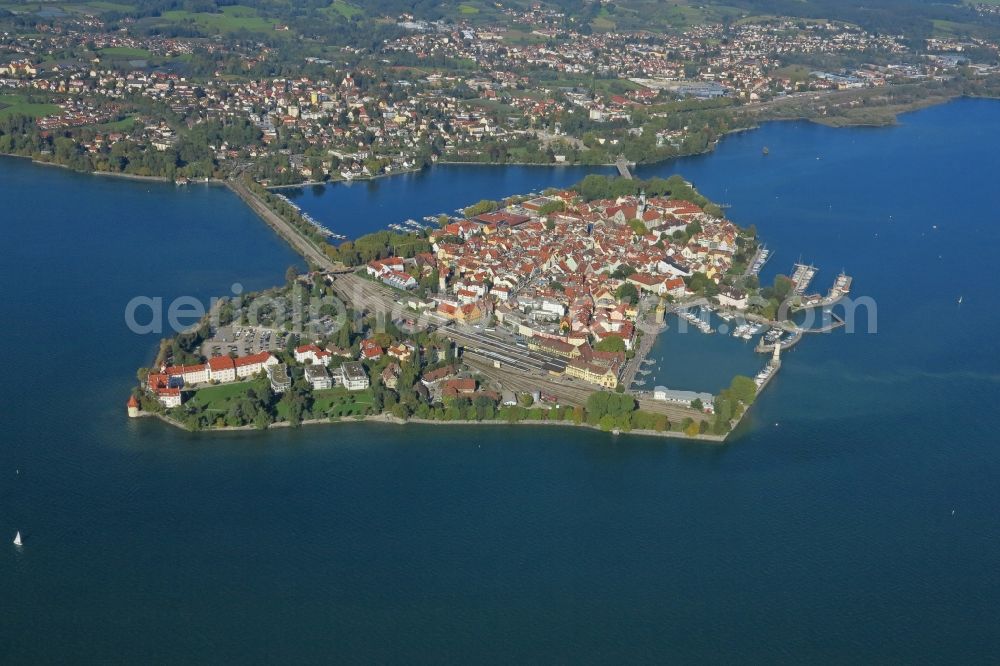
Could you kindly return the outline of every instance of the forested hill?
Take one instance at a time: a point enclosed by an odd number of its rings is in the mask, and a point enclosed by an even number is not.
[[[65,3],[107,8],[102,17],[112,22],[123,21],[135,31],[176,36],[190,36],[232,29],[260,33],[271,33],[275,22],[293,26],[298,34],[332,43],[366,46],[378,44],[396,28],[394,19],[406,15],[422,20],[506,25],[528,30],[533,21],[525,22],[524,17],[537,17],[547,25],[582,31],[682,30],[705,22],[733,24],[749,17],[788,17],[806,20],[825,19],[854,23],[874,33],[903,34],[913,46],[933,34],[966,37],[1000,38],[1000,13],[977,13],[974,7],[960,0],[616,0],[607,3],[594,0],[313,0],[135,0],[101,4],[86,0],[69,0]],[[226,20],[204,20],[205,15],[226,14]]]

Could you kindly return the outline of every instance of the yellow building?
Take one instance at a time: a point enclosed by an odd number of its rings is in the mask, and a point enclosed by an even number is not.
[[[593,363],[589,363],[581,359],[576,359],[567,364],[565,374],[612,390],[618,387],[617,364],[613,364],[606,366]]]
[[[554,354],[564,358],[572,359],[581,356],[578,347],[563,341],[554,339],[539,337],[533,337],[528,340],[528,348],[533,351],[546,352]]]

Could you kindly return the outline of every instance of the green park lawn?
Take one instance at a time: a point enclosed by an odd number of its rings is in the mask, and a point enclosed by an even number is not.
[[[103,57],[111,59],[144,59],[148,58],[152,55],[148,50],[134,47],[107,47],[99,50],[99,54]]]
[[[274,32],[274,23],[267,19],[260,17],[254,8],[237,5],[223,7],[221,13],[192,12],[185,10],[174,10],[163,12],[161,19],[173,23],[183,23],[192,22],[204,29],[222,32],[233,32],[241,30],[246,30],[252,32]]]
[[[59,113],[60,109],[57,105],[45,103],[28,103],[23,95],[0,95],[0,117],[5,117],[11,115],[20,114],[35,118],[53,115]]]
[[[227,412],[232,403],[240,400],[245,396],[248,389],[252,386],[254,382],[236,382],[202,388],[196,391],[191,400],[192,404],[211,412]]]
[[[121,120],[109,122],[91,126],[94,130],[105,132],[117,132],[128,131],[132,129],[136,122],[134,117],[129,116]]]
[[[340,387],[329,389],[313,391],[314,402],[312,411],[315,418],[325,415],[330,416],[344,417],[363,414],[372,403],[372,393],[370,389],[352,392]]]
[[[331,5],[327,8],[328,12],[334,12],[348,19],[363,13],[362,9],[346,2],[345,0],[334,0]]]

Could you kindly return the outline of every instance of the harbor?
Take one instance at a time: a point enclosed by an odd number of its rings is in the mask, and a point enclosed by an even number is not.
[[[815,294],[801,297],[795,307],[796,310],[800,310],[821,307],[827,307],[833,305],[849,294],[853,282],[853,278],[842,271],[837,277],[826,296]]]
[[[401,223],[393,223],[388,225],[389,229],[402,233],[420,233],[427,229],[436,228],[437,225],[432,223],[426,224],[422,224],[413,219],[408,219]],[[426,222],[434,218],[424,218]]]

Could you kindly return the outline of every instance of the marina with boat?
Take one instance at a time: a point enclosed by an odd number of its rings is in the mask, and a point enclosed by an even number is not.
[[[836,278],[826,296],[823,296],[818,293],[803,296],[799,294],[800,298],[794,306],[796,310],[830,306],[836,303],[850,293],[853,278],[842,271]],[[816,269],[810,266],[815,274]]]

